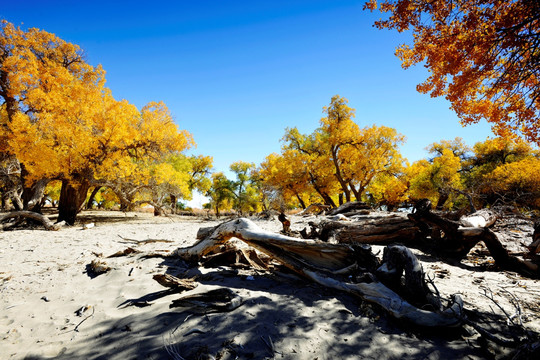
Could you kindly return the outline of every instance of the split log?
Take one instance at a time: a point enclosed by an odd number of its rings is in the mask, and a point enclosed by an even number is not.
[[[379,262],[368,245],[332,244],[311,240],[300,240],[286,236],[265,231],[248,219],[242,218],[223,223],[214,228],[210,235],[190,247],[177,249],[174,254],[186,260],[197,260],[217,247],[234,237],[239,239],[276,260],[293,271],[324,286],[347,292],[380,306],[394,317],[420,326],[431,327],[455,326],[461,324],[463,308],[462,299],[457,295],[452,295],[450,305],[445,308],[424,297],[423,304],[418,307],[403,298],[373,275],[380,266]],[[391,252],[404,254],[401,258],[408,261],[416,258],[406,247],[396,245]],[[413,284],[418,282],[418,274],[413,271],[405,271],[405,283]],[[417,270],[422,269],[417,262],[402,267]],[[396,278],[399,271],[395,265],[387,265],[388,269],[395,269],[392,276]],[[425,303],[429,303],[434,311],[424,310]],[[371,271],[357,277],[361,268]],[[412,275],[417,280],[406,280]],[[381,268],[380,273],[389,272]],[[352,283],[351,279],[360,280]],[[415,301],[418,302],[420,298],[416,297]]]
[[[15,219],[21,219],[21,218],[34,220],[40,222],[44,226],[46,230],[50,230],[54,231],[59,230],[60,227],[56,225],[50,220],[45,216],[36,212],[30,211],[14,211],[0,216],[0,223],[1,223],[9,219],[17,218]],[[4,227],[4,230],[8,229],[12,226],[8,225]]]
[[[420,231],[417,225],[405,215],[391,214],[392,215],[357,217],[352,222],[330,221],[322,221],[318,226],[320,230],[318,231],[319,239],[326,241],[333,240],[339,243],[388,244],[398,242],[402,243],[419,239]]]

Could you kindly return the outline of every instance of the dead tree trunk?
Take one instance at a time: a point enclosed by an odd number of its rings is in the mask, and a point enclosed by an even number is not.
[[[50,181],[49,179],[41,179],[32,184],[30,187],[25,187],[23,191],[22,200],[24,209],[39,213],[41,212],[41,201],[44,195],[45,189],[47,185]]]
[[[324,286],[350,293],[362,299],[379,305],[396,318],[403,319],[419,326],[434,327],[454,326],[461,324],[463,307],[461,298],[457,295],[453,295],[448,307],[444,308],[429,295],[425,294],[425,285],[420,265],[411,251],[402,246],[393,246],[389,251],[402,259],[407,264],[398,266],[393,263],[383,263],[380,267],[378,260],[373,254],[369,246],[356,246],[345,244],[331,244],[310,240],[300,240],[286,236],[272,233],[262,230],[250,220],[242,218],[223,223],[212,229],[205,229],[199,233],[205,237],[191,247],[177,249],[174,254],[186,260],[197,260],[234,236],[276,260],[295,272]],[[409,302],[392,290],[373,274],[378,273],[387,274],[386,278],[397,279],[403,276],[401,269],[405,269],[404,282],[423,289],[423,293],[418,293],[413,302]],[[361,268],[373,269],[371,272],[359,273]],[[429,311],[424,309],[426,305],[435,310]],[[355,278],[358,282],[350,281]]]
[[[414,213],[408,217],[426,231],[427,225],[432,234],[437,234],[437,236],[431,236],[435,247],[440,251],[447,255],[461,260],[478,242],[483,241],[495,261],[496,265],[505,270],[514,271],[519,273],[524,276],[538,278],[540,277],[540,267],[534,262],[520,259],[514,256],[510,255],[498,239],[496,234],[487,227],[489,222],[481,226],[470,226],[477,225],[470,216],[466,223],[449,220],[431,212],[431,202],[428,200],[423,200],[416,207]]]

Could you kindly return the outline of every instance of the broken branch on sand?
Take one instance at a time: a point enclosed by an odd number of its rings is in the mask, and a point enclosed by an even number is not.
[[[448,306],[444,307],[439,299],[431,294],[427,287],[421,266],[414,255],[405,246],[395,245],[388,247],[382,265],[367,245],[339,244],[332,244],[311,240],[302,240],[265,231],[248,219],[240,218],[219,225],[211,230],[205,229],[200,232],[205,234],[204,238],[191,247],[177,249],[174,254],[186,260],[197,260],[234,237],[239,239],[276,260],[293,271],[324,286],[347,292],[368,301],[379,305],[396,318],[403,319],[420,326],[433,327],[455,326],[461,324],[463,308],[462,299],[457,295],[452,295]],[[406,286],[412,286],[417,292],[406,294],[406,298],[395,292],[402,290],[398,280],[404,276]],[[430,310],[425,310],[427,304]]]
[[[30,211],[14,211],[0,216],[0,223],[10,219],[16,219],[15,224],[9,224],[4,226],[2,230],[10,230],[13,226],[18,224],[22,222],[22,219],[29,219],[40,222],[44,226],[46,230],[50,230],[54,231],[59,230],[59,226],[55,224],[45,216],[36,212]]]

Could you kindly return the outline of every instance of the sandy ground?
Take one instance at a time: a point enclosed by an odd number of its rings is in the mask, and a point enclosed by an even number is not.
[[[0,233],[0,359],[7,359],[263,359],[403,359],[496,358],[505,354],[500,348],[486,347],[474,332],[411,329],[407,324],[399,323],[354,297],[327,289],[290,275],[231,269],[191,269],[191,275],[205,274],[199,286],[188,294],[224,287],[232,289],[245,300],[242,306],[230,312],[199,314],[180,308],[168,308],[171,301],[182,296],[177,294],[159,297],[164,288],[152,279],[153,274],[182,274],[186,269],[182,262],[163,258],[144,258],[139,254],[114,258],[105,258],[130,246],[145,253],[173,250],[193,244],[198,229],[220,223],[185,217],[154,217],[150,214],[86,212],[79,218],[80,224],[53,232],[42,230],[18,230]],[[525,326],[540,332],[540,282],[511,273],[488,271],[475,265],[478,260],[473,257],[463,264],[451,265],[417,252],[427,274],[433,277],[443,297],[457,292],[463,297],[467,308],[487,317],[502,311],[483,294],[489,288],[504,309],[513,314],[512,295],[519,299]],[[105,261],[113,270],[99,276],[90,277],[86,267],[96,258]],[[254,220],[262,228],[277,232],[282,225],[276,220]],[[311,218],[293,218],[293,229],[301,230]],[[172,241],[135,244],[125,239],[159,239]],[[148,300],[152,305],[144,307],[127,306],[134,302]],[[94,223],[94,227],[83,229],[82,223]]]

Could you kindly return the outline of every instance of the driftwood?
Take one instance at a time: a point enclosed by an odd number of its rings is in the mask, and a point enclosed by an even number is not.
[[[327,287],[347,292],[380,306],[392,316],[420,326],[435,327],[456,326],[462,322],[463,306],[461,298],[457,295],[452,295],[451,300],[446,308],[428,289],[422,269],[415,256],[404,246],[394,245],[386,248],[386,259],[382,265],[367,245],[340,244],[332,244],[311,240],[302,240],[265,231],[247,219],[242,218],[223,223],[212,229],[199,232],[208,235],[191,247],[177,249],[174,254],[188,261],[197,261],[233,237],[237,238],[269,256],[300,275]],[[396,292],[404,288],[413,289],[403,297]]]
[[[469,252],[478,242],[482,241],[487,247],[497,266],[505,270],[514,271],[524,276],[538,278],[540,277],[540,269],[537,263],[526,260],[522,260],[508,253],[508,252],[498,239],[496,234],[487,227],[495,221],[487,216],[475,216],[474,220],[481,222],[480,218],[484,217],[485,222],[477,225],[482,225],[486,227],[481,227],[461,226],[471,224],[473,219],[469,218],[462,222],[454,221],[445,218],[431,211],[431,204],[428,200],[424,200],[417,205],[413,213],[409,214],[409,218],[416,223],[421,230],[425,233],[429,232],[434,246],[444,254],[459,260],[466,256]]]
[[[263,260],[253,249],[245,248],[239,249],[233,246],[229,246],[226,244],[213,251],[209,254],[204,256],[200,259],[200,263],[205,267],[218,267],[223,265],[244,268],[251,268],[257,270],[269,270],[269,261]]]
[[[108,258],[110,258],[126,256],[133,254],[140,253],[140,251],[132,248],[130,247],[129,247],[122,251],[119,251],[113,254],[108,256]]]
[[[192,279],[181,279],[176,277],[169,274],[157,274],[153,276],[153,279],[161,285],[177,292],[189,291],[197,287],[198,284]]]
[[[52,222],[45,216],[36,212],[30,211],[14,211],[0,216],[0,223],[1,223],[9,219],[16,219],[20,220],[25,219],[29,219],[40,222],[44,226],[46,230],[50,230],[54,231],[59,230],[60,227]],[[11,228],[11,225],[7,225],[2,229],[6,230]]]

